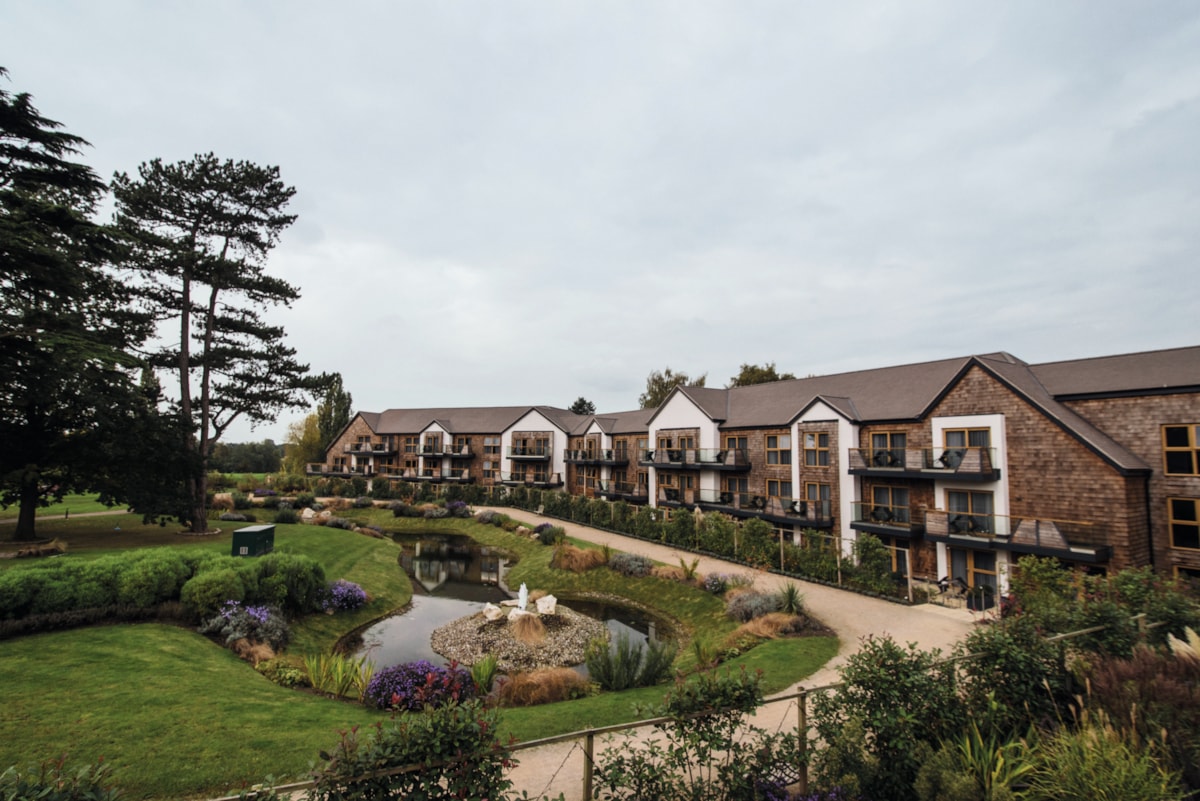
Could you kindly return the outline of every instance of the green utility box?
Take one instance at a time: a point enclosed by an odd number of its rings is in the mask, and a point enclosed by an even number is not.
[[[233,532],[232,543],[232,556],[259,556],[273,551],[274,545],[275,525],[258,525],[243,528]]]

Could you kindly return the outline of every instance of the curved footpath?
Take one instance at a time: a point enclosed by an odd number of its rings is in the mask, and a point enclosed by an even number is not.
[[[901,644],[914,643],[923,650],[940,649],[947,653],[973,626],[976,618],[964,609],[952,609],[932,604],[906,606],[822,585],[751,569],[743,565],[701,555],[698,570],[701,574],[720,573],[755,573],[755,588],[770,592],[790,581],[800,586],[807,611],[836,632],[841,641],[837,655],[819,671],[779,695],[839,682],[838,667],[859,648],[861,639],[869,635],[888,635]],[[532,798],[563,793],[567,801],[582,801],[583,752],[577,744],[561,743],[517,752],[518,766],[510,774],[516,792],[526,790]],[[671,547],[514,509],[498,507],[494,509],[532,527],[544,521],[564,528],[569,536],[599,544],[608,544],[615,550],[640,554],[669,565],[678,565],[681,558],[690,563],[698,555]],[[795,703],[766,704],[755,716],[755,725],[771,731],[796,725]],[[597,753],[605,747],[598,738]]]

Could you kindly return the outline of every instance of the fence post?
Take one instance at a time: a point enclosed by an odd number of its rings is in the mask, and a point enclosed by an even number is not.
[[[798,701],[798,735],[799,777],[798,781],[799,793],[802,797],[808,794],[808,766],[807,715],[807,689],[800,689]]]
[[[594,733],[591,729],[586,733],[585,742],[583,785],[583,796],[584,801],[592,798],[593,773],[594,755]]]

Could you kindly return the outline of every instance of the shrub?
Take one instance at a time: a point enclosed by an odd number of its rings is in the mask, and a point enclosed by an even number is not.
[[[726,614],[733,619],[741,622],[745,622],[772,612],[780,611],[780,597],[776,594],[761,593],[756,591],[746,591],[731,597],[726,604]]]
[[[541,523],[533,530],[541,544],[551,546],[565,540],[566,532],[562,527],[553,525],[549,523]]]
[[[275,509],[279,508],[282,502],[280,498],[273,491],[269,491],[271,494],[261,497],[261,506],[266,509]]]
[[[874,799],[909,799],[922,759],[944,740],[962,731],[966,716],[954,688],[952,664],[939,662],[940,652],[899,647],[891,638],[867,637],[859,651],[851,655],[840,671],[845,688],[836,693],[822,694],[814,698],[812,719],[817,736],[826,743],[826,748],[814,756],[815,773],[826,786],[856,787],[862,797]]]
[[[222,521],[233,522],[246,522],[252,520],[252,517],[240,512],[227,512],[220,514],[218,519]]]
[[[645,646],[633,643],[627,634],[620,634],[614,647],[602,639],[591,641],[585,654],[585,663],[592,679],[604,690],[618,691],[634,687],[650,686],[658,683],[668,675],[677,652],[677,647],[674,643],[663,641],[651,641]]]
[[[798,615],[803,613],[804,598],[798,587],[794,583],[789,583],[781,587],[778,596],[779,606],[779,610],[784,613],[790,615]]]
[[[224,642],[228,646],[238,640],[245,639],[255,643],[265,643],[278,651],[286,645],[289,635],[287,624],[279,610],[264,606],[248,606],[236,601],[229,601],[222,605],[218,613],[203,623],[199,629],[200,633],[212,636]]]
[[[275,552],[254,560],[245,561],[242,566],[244,581],[246,575],[256,576],[256,583],[247,580],[247,600],[278,606],[290,613],[303,614],[318,609],[327,582],[323,568],[320,563],[308,556],[287,553]]]
[[[298,513],[294,509],[290,508],[281,507],[276,513],[273,520],[274,524],[296,524],[300,522],[300,518]]]
[[[327,519],[325,523],[326,527],[348,530],[353,530],[355,527],[354,523],[349,519],[335,516]]]
[[[514,762],[494,739],[499,724],[497,711],[484,709],[478,701],[436,709],[428,714],[400,716],[374,727],[343,732],[338,745],[321,754],[324,765],[317,767],[310,796],[313,801],[343,801],[347,799],[422,798],[437,799],[453,797],[462,798],[505,798],[512,782],[504,778],[504,767]],[[355,781],[358,777],[371,773],[410,765],[423,765],[421,770]]]
[[[364,496],[356,498],[352,503],[353,508],[358,509],[373,508],[374,502],[372,498]]]
[[[244,583],[237,571],[231,567],[202,572],[191,578],[181,589],[181,602],[194,619],[208,619],[218,614],[225,603],[232,600],[237,602],[244,601],[246,592]]]
[[[46,801],[116,801],[120,796],[119,791],[111,786],[108,768],[102,760],[79,769],[67,770],[64,757],[44,762],[34,771],[22,773],[12,766],[0,773],[0,799],[7,801],[34,801],[38,799]]]
[[[570,668],[560,667],[540,669],[527,672],[518,673],[503,680],[498,691],[499,704],[506,707],[525,707],[575,699],[588,696],[591,684],[581,674]]]
[[[429,519],[443,519],[450,516],[450,512],[444,507],[435,506],[425,510],[423,517]]]
[[[476,517],[477,522],[487,525],[496,525],[496,518],[500,515],[492,509],[487,509],[478,513]]]
[[[608,565],[613,571],[628,577],[643,577],[649,575],[654,563],[647,557],[641,555],[626,553],[617,553],[610,558]]]
[[[235,490],[230,493],[233,504],[233,508],[236,510],[246,510],[252,508],[252,503],[249,497],[245,493]]]
[[[178,553],[168,548],[155,548],[140,553],[122,573],[119,588],[120,603],[146,608],[165,602],[179,599],[182,585],[191,577],[191,571]]]
[[[453,664],[446,667],[438,667],[425,660],[391,666],[375,672],[364,694],[364,702],[379,709],[395,709],[415,711],[430,707],[436,708],[451,703],[460,703],[474,698],[474,686],[470,674]]]
[[[463,519],[471,517],[471,513],[468,504],[460,500],[454,500],[447,503],[446,508],[450,516]]]
[[[343,579],[339,579],[327,586],[320,604],[321,608],[326,611],[352,611],[361,607],[367,602],[367,595],[363,588],[355,583]]]
[[[729,583],[729,576],[726,574],[711,574],[704,577],[701,585],[704,590],[712,594],[722,594],[728,589]]]
[[[301,492],[295,496],[293,503],[294,507],[299,508],[311,508],[316,502],[315,496],[309,492]]]
[[[310,686],[307,678],[306,671],[282,659],[269,659],[260,662],[255,666],[256,670],[271,682],[283,687],[292,688]]]

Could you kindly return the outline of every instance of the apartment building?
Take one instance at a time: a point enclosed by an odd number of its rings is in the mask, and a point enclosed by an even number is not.
[[[396,410],[358,414],[311,472],[404,480],[560,488],[572,494],[765,520],[791,542],[849,541],[868,531],[890,546],[896,571],[928,579],[959,578],[969,585],[1003,589],[1008,569],[1022,554],[1039,554],[1100,571],[1149,564],[1165,574],[1200,578],[1200,346],[1034,365],[1002,352],[729,389],[677,387],[657,409],[582,416],[546,406]]]

